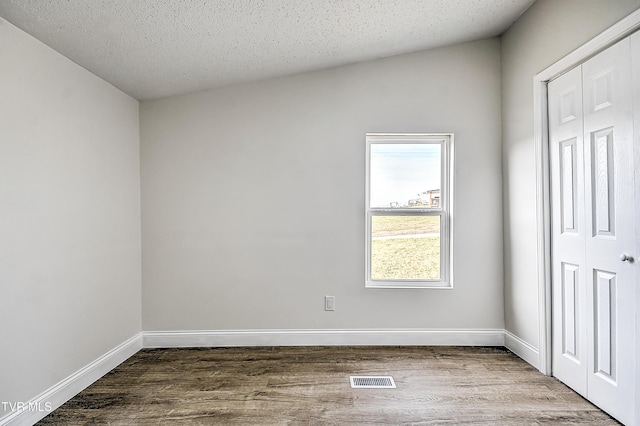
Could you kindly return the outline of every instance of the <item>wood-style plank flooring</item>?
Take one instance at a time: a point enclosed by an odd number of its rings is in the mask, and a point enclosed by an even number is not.
[[[92,424],[125,425],[283,425],[287,424],[378,425],[441,425],[480,424],[484,425],[567,424],[613,425],[618,423],[555,379],[543,375],[504,348],[470,347],[278,347],[265,348],[147,349],[139,352],[42,420],[40,425],[85,425]],[[398,389],[350,389],[349,375],[392,375]]]

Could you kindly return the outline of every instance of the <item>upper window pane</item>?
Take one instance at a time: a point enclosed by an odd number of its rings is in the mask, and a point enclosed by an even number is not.
[[[370,208],[440,208],[441,172],[441,143],[418,144],[406,143],[373,143],[370,148]]]

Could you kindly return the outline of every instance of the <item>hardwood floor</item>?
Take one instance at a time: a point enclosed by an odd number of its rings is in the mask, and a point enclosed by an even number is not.
[[[279,348],[149,349],[139,352],[42,420],[40,425],[75,425],[98,424],[121,425],[190,425],[225,424],[260,425],[299,424],[305,425],[328,424],[342,425],[349,424],[373,425],[377,424],[448,425],[471,424],[570,424],[613,425],[618,423],[555,379],[545,376],[503,348],[471,347],[277,347]],[[392,375],[398,389],[350,389],[349,375]]]

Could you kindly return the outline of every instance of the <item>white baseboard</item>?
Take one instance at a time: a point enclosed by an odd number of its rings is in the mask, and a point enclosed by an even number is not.
[[[516,355],[540,371],[540,357],[538,349],[506,330],[504,332],[504,346]]]
[[[13,426],[32,425],[73,397],[117,366],[140,350],[142,346],[142,332],[134,336],[81,369],[27,402],[24,410],[15,411],[0,420],[0,426]]]
[[[230,330],[178,331],[153,331],[143,332],[143,347],[148,348],[204,347],[263,346],[359,346],[368,345],[447,346],[504,346],[504,329],[423,329],[409,330],[383,329],[381,330]]]

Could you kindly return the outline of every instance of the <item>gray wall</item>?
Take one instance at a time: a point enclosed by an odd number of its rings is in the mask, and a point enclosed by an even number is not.
[[[537,264],[536,205],[536,177],[533,135],[533,77],[549,66],[640,7],[640,0],[538,0],[502,37],[502,108],[504,236],[505,314],[506,329],[535,347],[539,344]]]
[[[493,39],[206,92],[141,103],[141,172],[143,241],[143,330],[345,329],[418,328],[503,328],[500,90],[500,41]],[[455,132],[454,290],[364,289],[364,175],[365,132]],[[323,295],[336,295],[336,312],[323,312]]]
[[[141,331],[141,300],[138,102],[93,75],[0,18],[0,217],[0,401],[27,401]]]

